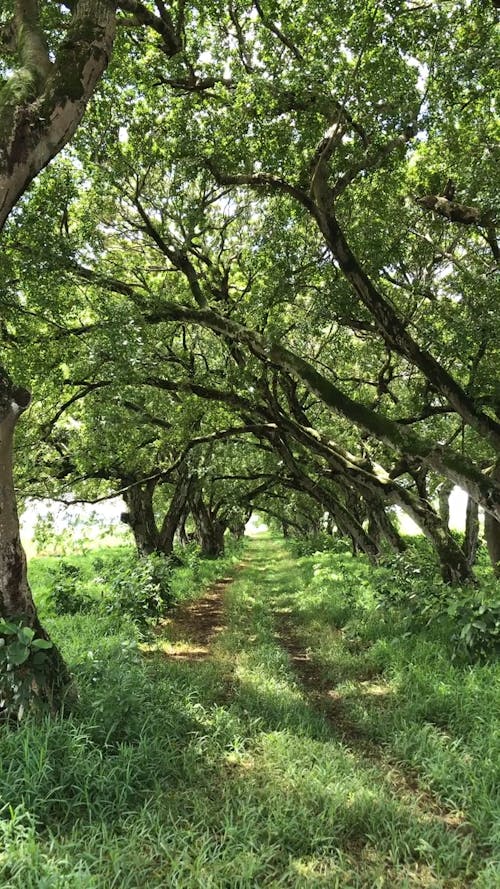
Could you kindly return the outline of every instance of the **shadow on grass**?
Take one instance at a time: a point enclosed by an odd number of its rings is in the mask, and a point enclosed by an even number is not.
[[[218,636],[211,660],[183,662],[150,651],[146,658],[123,648],[123,642],[108,643],[81,664],[81,708],[67,720],[28,721],[15,732],[6,732],[0,739],[1,760],[0,787],[2,798],[14,808],[21,806],[37,820],[32,847],[25,847],[25,869],[10,870],[9,887],[39,886],[46,875],[62,874],[60,881],[48,885],[97,889],[174,886],[178,889],[255,889],[259,887],[406,887],[413,886],[444,887],[450,874],[458,887],[469,885],[471,840],[446,829],[441,822],[391,793],[377,772],[335,738],[331,725],[313,708],[290,671],[289,661],[274,634],[272,609],[291,606],[283,585],[295,583],[291,564],[279,549],[270,550],[267,540],[249,543],[250,562],[235,584],[231,613],[234,625]],[[90,618],[87,627],[89,646],[95,632]]]

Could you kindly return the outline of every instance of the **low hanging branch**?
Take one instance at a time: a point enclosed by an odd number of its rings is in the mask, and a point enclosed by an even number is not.
[[[237,322],[210,309],[196,308],[164,300],[156,311],[142,316],[144,321],[151,324],[172,321],[196,324],[248,347],[259,360],[271,363],[298,379],[332,411],[345,417],[360,428],[408,456],[420,458],[429,466],[461,486],[479,503],[487,510],[500,517],[500,487],[484,476],[467,457],[433,444],[401,426],[388,417],[351,398],[315,368],[310,362],[278,343]],[[203,387],[191,382],[177,382],[155,379],[145,379],[145,383],[172,391],[189,391],[202,397],[210,397],[209,387]],[[238,409],[254,411],[252,402],[234,393],[225,393],[224,399]],[[133,291],[133,287],[117,281],[117,292]],[[86,280],[92,279],[92,270],[85,269]],[[221,397],[217,389],[212,396],[217,400]],[[111,279],[107,279],[107,286],[114,290]],[[102,283],[98,275],[95,282]]]
[[[246,186],[266,192],[286,194],[304,206],[315,221],[341,270],[351,285],[359,300],[370,312],[388,348],[404,357],[417,367],[468,425],[472,427],[498,451],[500,450],[500,424],[483,410],[439,361],[413,338],[392,304],[375,284],[352,249],[334,212],[334,193],[328,182],[328,167],[324,159],[316,167],[310,195],[300,188],[266,172],[254,174],[228,174],[221,172],[210,160],[206,164],[220,185]]]

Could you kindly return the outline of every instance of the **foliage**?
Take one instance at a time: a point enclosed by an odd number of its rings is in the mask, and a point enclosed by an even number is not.
[[[346,539],[333,536],[325,532],[322,532],[314,535],[293,537],[289,539],[289,544],[295,555],[299,558],[305,556],[312,555],[317,552],[348,552],[350,549],[350,544]]]
[[[351,512],[350,494],[388,508],[402,501],[439,541],[444,533],[426,499],[445,476],[457,478],[485,502],[489,498],[496,432],[498,319],[491,287],[494,248],[485,226],[460,224],[425,208],[421,198],[456,190],[456,200],[487,213],[494,200],[493,74],[495,9],[487,3],[418,6],[326,5],[308,0],[298,9],[287,1],[277,10],[218,4],[174,10],[183,49],[159,46],[155,16],[127,16],[127,27],[119,29],[112,62],[69,149],[40,175],[6,229],[0,272],[6,358],[36,392],[30,420],[21,431],[20,486],[45,495],[69,491],[89,500],[156,479],[153,511],[160,520],[174,495],[179,454],[219,519],[238,520],[252,502],[309,533],[332,502]],[[60,41],[59,9],[42,21],[54,53]],[[10,281],[20,281],[19,293],[11,294]],[[339,249],[337,226],[348,247]]]
[[[466,585],[460,589],[451,589],[437,576],[431,554],[423,542],[415,542],[408,552],[390,559],[372,575],[371,582],[374,600],[379,608],[398,623],[403,620],[407,633],[433,631],[439,626],[449,645],[452,657],[468,659],[472,661],[494,655],[499,652],[500,620],[498,600],[498,584],[489,577],[482,578],[478,588]]]
[[[95,604],[95,600],[88,594],[78,589],[78,585],[81,580],[80,569],[75,565],[70,563],[62,562],[58,565],[57,571],[53,577],[53,583],[49,601],[53,608],[56,614],[72,614],[90,611]]]
[[[40,636],[22,620],[14,621],[0,620],[0,709],[9,715],[14,713],[20,721],[26,708],[38,698],[37,686],[44,683],[49,665],[48,651],[53,648],[53,643]]]
[[[104,547],[62,557],[45,556],[33,558],[30,563],[30,582],[37,602],[45,614],[77,615],[91,611],[96,620],[101,615],[107,615],[118,625],[124,615],[137,622],[144,632],[174,604],[193,597],[203,585],[216,578],[225,565],[232,564],[244,544],[239,541],[228,541],[226,556],[212,563],[200,559],[199,546],[193,543],[175,550],[174,558],[170,560],[158,554],[140,560],[135,552],[126,547]]]
[[[332,627],[326,609],[333,585],[325,574],[313,593],[314,609],[309,613],[313,564],[331,573],[337,568],[337,555],[325,552],[296,562],[288,556],[281,542],[263,539],[246,544],[246,565],[227,592],[227,627],[218,637],[210,660],[190,662],[165,656],[169,636],[142,650],[134,644],[134,626],[101,617],[97,634],[95,615],[43,616],[78,681],[80,700],[66,719],[25,720],[14,730],[6,725],[0,734],[0,795],[7,804],[0,816],[0,882],[14,889],[37,889],[46,882],[57,889],[103,889],[114,884],[127,889],[175,885],[182,889],[227,886],[251,889],[282,884],[297,889],[339,889],[350,886],[398,889],[425,884],[434,889],[490,889],[495,886],[498,807],[495,780],[498,758],[497,694],[498,666],[491,663],[471,666],[451,664],[440,639],[401,637],[378,609],[371,610],[378,634],[365,607],[354,619],[362,644],[354,655]],[[288,615],[307,646],[344,716],[328,720],[300,683],[280,638],[283,615]],[[388,695],[370,697],[371,682],[387,683]],[[343,733],[348,719],[353,719],[362,741]],[[371,570],[362,559],[350,561],[356,567],[369,581]],[[330,675],[340,655],[342,672],[333,688]],[[213,562],[202,564],[202,570],[215,571]]]
[[[492,597],[499,594],[497,589],[492,589],[490,595],[484,593],[466,597],[453,601],[448,607],[447,612],[457,629],[452,637],[458,653],[463,654],[470,660],[487,659],[500,654],[500,600]]]
[[[108,587],[109,592],[105,607],[108,613],[119,617],[123,614],[131,618],[143,634],[148,628],[162,616],[173,601],[171,586],[172,563],[162,555],[153,555],[140,560],[133,556],[127,561],[122,563],[109,580]]]

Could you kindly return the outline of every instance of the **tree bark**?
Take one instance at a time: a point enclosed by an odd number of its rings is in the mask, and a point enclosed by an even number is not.
[[[75,132],[83,116],[87,104],[109,60],[114,40],[116,3],[111,0],[80,0],[73,5],[74,13],[66,36],[60,46],[54,64],[50,61],[34,3],[18,3],[16,30],[22,68],[11,75],[0,91],[1,130],[0,141],[0,230],[17,201],[40,171],[59,153]],[[25,37],[27,33],[30,39],[27,46]],[[25,84],[24,95],[20,84]]]
[[[28,581],[26,557],[21,542],[13,475],[13,444],[15,427],[21,414],[29,406],[30,396],[26,389],[14,387],[0,369],[0,567],[0,616],[6,620],[22,620],[23,624],[32,628],[37,637],[50,640],[39,620]],[[54,646],[46,651],[47,665],[43,679],[37,675],[37,694],[49,702],[52,709],[57,709],[70,682],[70,676],[58,649]]]
[[[369,532],[374,539],[385,538],[389,545],[395,552],[402,553],[406,551],[407,545],[399,533],[386,510],[382,501],[376,502],[368,502],[368,506],[370,517]],[[376,530],[370,531],[371,528]]]
[[[189,515],[189,511],[187,507],[185,507],[179,520],[177,529],[178,541],[180,545],[184,547],[190,544],[190,540],[186,528],[186,523]]]
[[[193,491],[191,497],[191,510],[195,523],[201,550],[201,556],[205,558],[216,558],[220,556],[224,553],[224,540],[225,524],[216,517],[209,508],[204,501],[200,483],[193,485]]]
[[[487,547],[493,570],[496,577],[500,577],[500,522],[489,513],[485,513],[485,523],[484,528]],[[500,480],[500,461],[498,461],[492,473],[493,479]]]
[[[15,426],[23,410],[29,405],[29,395],[17,394],[17,400],[13,400],[6,408],[0,423],[0,587],[2,595],[2,617],[25,616],[31,626],[36,613],[27,579],[26,558],[21,545],[13,476],[13,443]]]
[[[469,496],[467,500],[466,517],[466,521],[463,545],[463,550],[468,563],[472,567],[476,561],[479,538],[479,513],[478,504]]]
[[[131,527],[137,549],[138,555],[143,558],[159,550],[159,533],[155,518],[153,506],[153,497],[157,481],[150,481],[143,485],[133,485],[122,494],[128,508],[128,512],[122,515],[122,520]]]
[[[447,480],[440,485],[438,491],[439,513],[443,526],[447,530],[449,530],[450,508],[449,499],[455,485],[451,481]]]
[[[169,507],[165,516],[159,533],[157,546],[159,551],[168,557],[172,555],[174,543],[175,535],[178,529],[185,511],[191,481],[184,467],[180,467],[179,476],[173,491]]]
[[[224,538],[225,526],[216,519],[212,518],[208,511],[203,510],[194,514],[201,550],[201,556],[204,558],[217,558],[224,554]]]

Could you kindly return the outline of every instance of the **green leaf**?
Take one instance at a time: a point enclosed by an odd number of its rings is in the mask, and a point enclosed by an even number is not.
[[[31,645],[32,649],[43,650],[47,650],[53,648],[53,643],[47,640],[43,639],[38,639],[38,638],[33,641]]]
[[[17,635],[20,643],[24,645],[29,645],[33,639],[35,635],[34,630],[28,627],[22,627],[18,630]]]
[[[12,635],[18,632],[18,626],[10,621],[0,620],[0,634],[5,635]]]
[[[19,642],[15,642],[7,647],[7,656],[10,663],[16,666],[20,665],[28,659],[29,655],[29,648]]]

